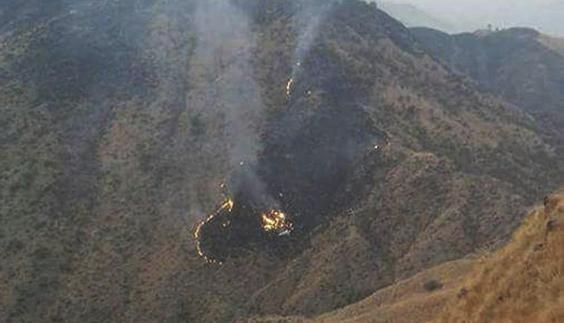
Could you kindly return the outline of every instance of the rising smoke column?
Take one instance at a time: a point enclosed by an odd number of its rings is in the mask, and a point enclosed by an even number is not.
[[[194,235],[198,254],[208,262],[221,263],[224,259],[216,255],[204,246],[205,235],[215,232],[219,220],[222,226],[228,226],[230,221],[223,222],[225,216],[230,217],[232,211],[242,203],[260,206],[271,203],[265,186],[255,172],[259,150],[261,152],[260,129],[263,118],[264,107],[258,86],[253,78],[253,69],[251,64],[252,52],[256,43],[255,38],[250,28],[249,18],[228,0],[198,0],[193,23],[195,29],[196,45],[190,61],[190,72],[191,88],[188,106],[194,116],[202,116],[210,132],[207,136],[223,138],[224,142],[205,145],[202,150],[217,150],[217,156],[227,157],[229,177],[225,186],[221,185],[228,200],[215,212],[209,215],[197,225]],[[200,165],[204,170],[207,165]]]
[[[254,171],[258,160],[258,153],[262,150],[260,131],[264,117],[264,106],[260,96],[260,89],[255,81],[252,63],[252,53],[256,45],[256,39],[250,27],[250,18],[228,0],[218,0],[214,1],[200,0],[197,4],[194,23],[197,39],[197,44],[191,62],[195,90],[192,91],[191,101],[202,114],[208,115],[211,123],[216,123],[219,118],[225,121],[216,128],[222,128],[231,176],[227,183],[231,192],[235,194],[243,191],[250,200],[258,204],[275,204],[274,200],[267,196],[266,187]]]
[[[230,154],[230,161],[233,167],[243,162],[254,162],[259,148],[259,139],[256,126],[260,119],[263,107],[259,94],[258,88],[252,77],[252,68],[250,64],[250,55],[255,42],[250,30],[247,17],[226,0],[217,1],[199,1],[195,16],[195,24],[197,32],[197,45],[195,53],[201,66],[207,89],[202,89],[205,100],[209,104],[206,109],[216,109],[224,115]]]
[[[299,77],[303,70],[303,65],[302,65],[319,33],[320,26],[331,10],[334,6],[337,0],[329,0],[327,1],[307,1],[298,5],[298,11],[294,19],[294,26],[296,26],[298,35],[297,40],[297,44],[292,57],[292,69],[291,76],[286,86],[286,93],[289,98],[292,91]]]

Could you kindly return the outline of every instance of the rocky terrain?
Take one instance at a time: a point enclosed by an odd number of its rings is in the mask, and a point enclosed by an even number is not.
[[[0,182],[0,322],[227,322],[267,316],[315,317],[356,302],[400,280],[484,248],[495,248],[508,240],[530,205],[564,182],[562,150],[557,150],[542,121],[527,114],[529,107],[481,90],[478,85],[450,68],[417,40],[413,32],[374,6],[361,1],[239,1],[113,0],[101,2],[57,1],[10,2],[0,12]],[[207,263],[198,253],[194,234],[199,224],[225,202],[225,194],[234,199],[236,214],[224,229],[221,222],[206,227],[206,244],[221,251],[223,264]],[[285,210],[293,221],[294,231],[288,236],[264,234],[256,217],[237,205],[260,209],[265,205]]]

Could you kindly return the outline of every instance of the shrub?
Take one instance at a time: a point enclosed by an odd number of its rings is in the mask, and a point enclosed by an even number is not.
[[[423,286],[426,291],[430,292],[435,291],[442,288],[443,286],[444,285],[440,282],[436,280],[428,280]]]

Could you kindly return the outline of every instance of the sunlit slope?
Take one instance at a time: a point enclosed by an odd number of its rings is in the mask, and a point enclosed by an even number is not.
[[[437,322],[564,322],[564,195],[554,195],[546,200],[545,206],[537,208],[529,215],[508,246],[490,256],[484,263],[479,266],[477,271],[464,280],[463,287],[458,297],[439,317]]]
[[[464,259],[446,263],[422,272],[410,278],[396,283],[375,293],[363,300],[343,308],[313,318],[297,317],[268,317],[249,320],[249,322],[308,322],[325,323],[348,322],[364,323],[373,322],[403,322],[407,323],[424,322],[563,322],[564,313],[564,195],[558,194],[547,198],[545,206],[536,207],[526,218],[508,245],[497,251],[484,250]]]
[[[475,264],[474,259],[464,259],[443,264],[425,271],[410,278],[379,291],[367,298],[357,303],[321,316],[312,321],[321,323],[339,322],[358,323],[401,322],[410,323],[427,321],[435,317],[449,300],[455,297],[458,292],[461,279],[471,271]]]

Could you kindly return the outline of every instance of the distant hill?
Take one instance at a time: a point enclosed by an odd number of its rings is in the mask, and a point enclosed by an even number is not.
[[[378,2],[379,8],[391,15],[393,17],[409,27],[427,27],[440,30],[446,32],[453,32],[456,30],[453,25],[422,10],[416,6],[409,4],[386,2]]]
[[[513,28],[494,32],[488,31],[451,35],[435,30],[424,28],[413,28],[412,32],[424,46],[428,48],[433,55],[455,70],[470,76],[483,89],[500,95],[510,102],[522,107],[541,122],[543,126],[542,131],[553,139],[553,144],[559,149],[563,149],[564,135],[564,40],[544,35],[532,29],[522,28]]]
[[[382,2],[381,7],[401,21],[410,26],[416,26],[428,27],[451,33],[460,32],[472,32],[476,30],[486,28],[489,24],[494,28],[504,28],[523,27],[534,28],[549,35],[564,37],[564,24],[562,20],[564,13],[564,2],[556,0],[548,0],[528,1],[524,0],[504,1],[470,0],[464,0],[449,2],[437,0],[420,1],[416,0],[405,0],[395,1],[387,0]],[[442,22],[436,25],[437,21]],[[413,25],[412,21],[418,24]]]

